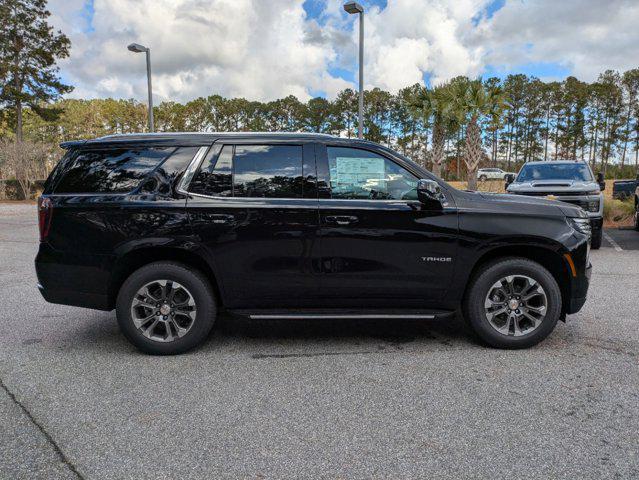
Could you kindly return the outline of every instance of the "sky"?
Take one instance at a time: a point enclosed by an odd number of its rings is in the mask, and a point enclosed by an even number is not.
[[[317,95],[332,98],[344,88],[356,88],[358,26],[356,17],[343,12],[343,0],[49,0],[50,23],[72,40],[71,56],[59,62],[62,80],[76,87],[70,98],[132,98],[146,100],[145,55],[128,52],[126,46],[133,41],[151,47],[154,101],[185,101],[214,94],[267,101],[293,94],[304,101]],[[438,84],[458,75],[503,77],[511,73],[523,73],[547,80],[560,80],[570,75],[591,82],[605,69],[625,70],[639,66],[639,0],[360,0],[365,9],[365,89],[377,87],[393,92],[415,83]]]

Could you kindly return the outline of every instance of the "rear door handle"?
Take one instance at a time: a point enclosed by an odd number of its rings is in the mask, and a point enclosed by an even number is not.
[[[228,224],[233,222],[235,218],[234,215],[226,214],[212,214],[208,216],[212,223],[217,224]]]
[[[326,216],[325,218],[325,222],[340,225],[347,225],[355,223],[359,220],[356,216]]]

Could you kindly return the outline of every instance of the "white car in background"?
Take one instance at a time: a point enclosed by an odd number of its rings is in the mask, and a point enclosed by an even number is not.
[[[499,168],[480,168],[477,173],[477,179],[481,181],[492,180],[496,179],[499,180],[505,180],[506,175],[512,172],[506,172]]]

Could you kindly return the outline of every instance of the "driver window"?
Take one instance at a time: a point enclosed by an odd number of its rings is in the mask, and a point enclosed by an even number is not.
[[[390,160],[375,153],[359,149],[343,147],[327,147],[331,192],[331,198],[339,199],[417,200],[417,194],[416,190],[418,178]]]

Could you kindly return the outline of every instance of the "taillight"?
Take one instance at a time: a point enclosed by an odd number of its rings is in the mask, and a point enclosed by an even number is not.
[[[39,229],[40,235],[40,241],[45,242],[49,234],[53,212],[53,203],[50,198],[41,196],[38,200]]]

